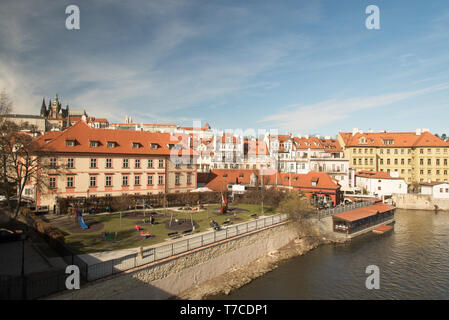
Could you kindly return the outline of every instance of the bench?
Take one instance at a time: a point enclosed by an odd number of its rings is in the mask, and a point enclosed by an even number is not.
[[[252,218],[257,219],[258,218],[257,214],[252,214],[251,216]]]
[[[227,220],[222,223],[223,226],[228,226],[226,225],[232,224],[232,222]]]
[[[177,232],[170,232],[172,233],[168,233],[169,239],[174,239],[179,238],[182,236]]]

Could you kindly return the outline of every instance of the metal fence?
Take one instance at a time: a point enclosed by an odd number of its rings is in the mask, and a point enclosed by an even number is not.
[[[88,266],[86,270],[86,278],[88,282],[115,274],[137,267],[144,265],[204,246],[240,235],[269,226],[277,224],[288,219],[288,214],[279,214],[246,222],[236,225],[227,226],[220,230],[207,232],[196,236],[189,236],[186,238],[172,241],[171,243],[158,246],[143,250],[142,258],[136,253],[107,261],[102,262]]]
[[[374,204],[375,202],[371,200],[368,201],[356,202],[346,205],[341,205],[336,207],[323,210],[319,212],[319,217],[320,219],[326,217],[330,215],[338,214],[344,212],[349,211],[360,208],[366,207]]]
[[[66,275],[64,270],[58,270],[50,273],[21,276],[0,275],[0,300],[28,300],[35,299],[55,293],[66,289],[65,283],[66,279]]]

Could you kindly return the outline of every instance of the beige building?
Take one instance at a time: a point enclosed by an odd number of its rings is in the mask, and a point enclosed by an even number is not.
[[[196,169],[193,159],[195,155],[190,147],[181,144],[169,134],[165,133],[141,132],[121,130],[95,129],[91,127],[82,120],[71,127],[61,132],[50,132],[40,137],[39,141],[42,146],[41,150],[45,164],[55,169],[48,168],[41,178],[45,180],[40,190],[34,190],[37,206],[47,206],[51,208],[55,205],[57,197],[85,197],[118,196],[124,194],[134,194],[139,195],[163,193],[187,192],[197,188]]]
[[[365,170],[391,172],[395,172],[409,184],[417,183],[430,180],[447,182],[449,178],[449,143],[430,133],[428,129],[417,129],[416,132],[369,132],[365,133],[355,128],[352,133],[339,132],[338,139],[344,149],[345,157],[349,159],[349,166],[357,171]]]

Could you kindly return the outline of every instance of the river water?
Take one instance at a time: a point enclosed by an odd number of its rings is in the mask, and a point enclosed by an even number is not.
[[[355,238],[349,243],[337,245],[323,245],[305,255],[293,258],[283,263],[279,267],[228,295],[211,296],[211,299],[280,299],[284,300],[297,299],[449,299],[449,212],[436,212],[397,209],[395,215],[396,222],[393,231],[382,235],[371,233]],[[380,288],[369,290],[364,286],[368,275],[365,268],[370,265],[377,265],[380,271]]]

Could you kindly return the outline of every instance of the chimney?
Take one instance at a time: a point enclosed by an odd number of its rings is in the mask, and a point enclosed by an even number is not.
[[[419,136],[421,135],[422,131],[422,129],[418,128],[416,130],[416,135]]]
[[[320,139],[321,136],[319,135],[314,136],[319,139]]]
[[[327,140],[331,139],[331,136],[325,136],[326,141]]]
[[[354,135],[356,134],[360,131],[359,130],[358,128],[353,128],[352,132],[352,136],[356,136]]]
[[[303,138],[309,139],[309,135],[307,134],[303,136],[305,137]]]

